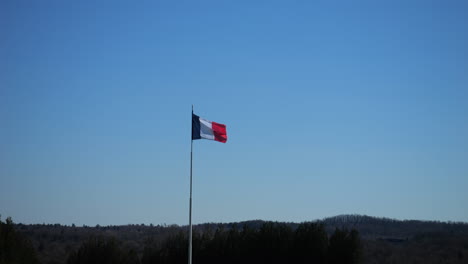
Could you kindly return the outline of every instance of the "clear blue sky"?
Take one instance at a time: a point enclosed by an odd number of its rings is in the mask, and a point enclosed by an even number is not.
[[[195,104],[195,113],[207,119],[226,124],[229,138],[226,144],[204,140],[194,141],[194,222],[223,222],[256,219],[298,222],[347,213],[354,213],[405,219],[468,221],[468,1],[84,1],[32,1],[2,0],[0,4],[0,213],[3,217],[12,216],[15,222],[100,225],[136,223],[188,224],[191,106]]]

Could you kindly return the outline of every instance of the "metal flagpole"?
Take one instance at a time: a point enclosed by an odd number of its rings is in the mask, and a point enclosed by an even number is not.
[[[189,235],[188,264],[192,264],[192,165],[193,145],[193,137],[191,134],[191,144],[190,163],[190,190],[189,209]],[[190,118],[193,118],[193,104],[192,107],[192,117]],[[193,129],[193,120],[192,122],[192,131]]]

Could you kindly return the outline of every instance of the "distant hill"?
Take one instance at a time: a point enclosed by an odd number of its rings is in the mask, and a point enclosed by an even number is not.
[[[468,234],[468,223],[462,222],[420,221],[422,220],[399,220],[388,218],[375,217],[364,215],[354,215],[340,215],[312,221],[313,222],[321,222],[325,224],[329,233],[333,232],[335,228],[341,228],[354,229],[358,230],[361,236],[367,239],[374,239],[384,237],[406,237],[410,238],[423,233],[450,233],[467,236]],[[218,226],[222,226],[227,229],[235,225],[238,229],[245,225],[254,228],[258,228],[266,221],[260,220],[253,220],[249,221],[228,223],[208,223],[197,225],[197,228],[205,229],[206,228],[214,228]],[[287,224],[294,228],[299,224],[291,222]]]
[[[359,232],[364,244],[364,263],[468,263],[468,223],[409,220],[404,221],[386,218],[380,218],[362,215],[340,215],[311,222],[320,222],[324,224],[329,235],[337,228],[355,229]],[[167,225],[136,225],[81,227],[56,224],[36,224],[30,225],[16,224],[15,229],[20,233],[29,238],[37,252],[42,264],[65,263],[69,254],[76,249],[87,239],[91,236],[113,237],[122,242],[124,246],[135,249],[137,254],[141,256],[145,247],[149,242],[153,243],[164,240],[173,235],[187,230],[187,226]],[[215,230],[219,228],[228,230],[234,227],[238,229],[245,227],[258,230],[266,221],[257,220],[243,222],[225,223],[207,223],[194,226],[195,231],[201,233]],[[300,224],[298,223],[283,223],[294,229]]]
[[[363,237],[369,239],[389,236],[404,237],[411,238],[418,235],[426,233],[439,233],[454,234],[466,236],[468,235],[468,223],[460,222],[421,221],[419,220],[398,220],[387,218],[380,218],[362,215],[341,215],[333,217],[322,219],[328,228],[342,227],[353,228],[357,229]]]

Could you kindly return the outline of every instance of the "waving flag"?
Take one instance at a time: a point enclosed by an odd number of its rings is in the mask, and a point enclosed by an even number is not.
[[[224,143],[227,141],[226,125],[221,124],[204,119],[192,113],[192,140],[201,139],[205,139],[218,141]]]

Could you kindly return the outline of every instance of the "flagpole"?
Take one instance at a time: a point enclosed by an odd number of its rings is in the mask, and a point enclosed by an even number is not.
[[[190,190],[189,209],[189,235],[188,264],[192,264],[192,166],[193,146],[193,137],[191,134],[191,144],[190,163]],[[192,115],[191,120],[193,117],[193,104],[192,107]],[[193,129],[193,123],[192,125],[192,131]]]

